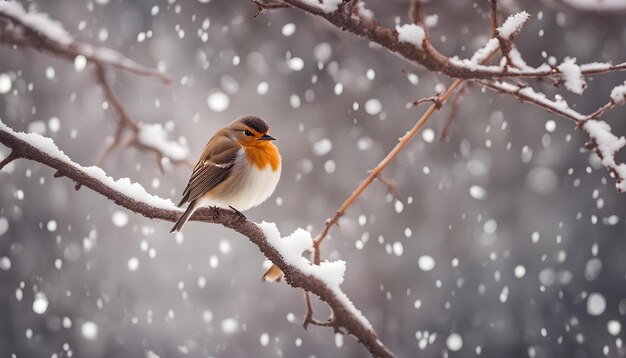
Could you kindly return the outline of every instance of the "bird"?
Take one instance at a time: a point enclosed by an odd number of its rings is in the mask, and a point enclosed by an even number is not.
[[[277,147],[273,142],[275,138],[270,135],[268,124],[257,115],[245,115],[236,119],[216,132],[206,145],[198,161],[193,170],[178,208],[189,202],[186,210],[173,227],[169,233],[179,232],[197,209],[204,206],[229,208],[245,218],[241,212],[256,206],[262,203],[272,195],[279,181],[281,173],[281,157]]]

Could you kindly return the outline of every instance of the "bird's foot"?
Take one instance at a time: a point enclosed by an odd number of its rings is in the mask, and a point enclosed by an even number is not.
[[[233,210],[236,213],[240,220],[244,221],[247,220],[246,216],[238,210],[232,206],[229,206],[229,208]]]

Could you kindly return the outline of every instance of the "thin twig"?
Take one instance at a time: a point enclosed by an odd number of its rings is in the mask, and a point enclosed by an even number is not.
[[[19,157],[16,152],[12,150],[1,162],[0,160],[0,170],[1,170],[7,165],[13,161],[19,158]]]
[[[285,3],[269,3],[262,0],[251,0],[252,3],[257,6],[257,11],[255,15],[252,17],[255,18],[255,19],[264,13],[269,10],[275,9],[286,8],[290,7],[290,5]]]
[[[118,121],[114,135],[113,140],[105,149],[99,160],[98,164],[101,166],[114,149],[121,147],[123,148],[131,146],[140,150],[154,153],[157,165],[162,174],[165,170],[161,162],[164,158],[168,158],[173,164],[193,167],[193,164],[187,159],[176,159],[168,157],[166,154],[157,148],[143,144],[139,139],[140,125],[133,120],[120,99],[115,93],[110,82],[107,78],[104,67],[97,63],[95,67],[96,78],[102,88],[107,101],[113,108],[116,114]],[[130,138],[124,142],[123,137],[126,129],[130,130]]]
[[[353,203],[371,183],[374,179],[380,176],[380,174],[386,167],[406,146],[415,135],[434,113],[441,109],[447,100],[464,81],[463,79],[456,79],[442,94],[425,98],[414,102],[416,105],[427,101],[434,102],[416,123],[411,130],[401,137],[399,142],[373,170],[369,171],[369,175],[361,183],[353,193],[349,196],[335,213],[330,218],[326,219],[323,230],[314,240],[314,263],[319,264],[321,260],[321,244],[327,236],[330,230],[334,225],[338,225],[339,220]],[[418,0],[412,1],[412,16],[418,19],[423,16]],[[481,64],[488,63],[497,52],[491,52],[481,62]]]
[[[440,140],[443,141],[447,139],[449,135],[449,132],[453,123],[457,116],[460,108],[460,103],[464,93],[466,92],[468,84],[464,83],[455,93],[453,97],[450,101],[450,111],[442,129],[440,135]]]
[[[34,28],[20,18],[4,12],[0,12],[0,20],[5,20],[11,22],[13,26],[2,28],[2,36],[0,36],[0,42],[23,47],[29,47],[41,51],[47,52],[57,56],[65,58],[70,61],[74,61],[77,56],[84,56],[87,62],[120,69],[136,75],[151,77],[158,79],[165,84],[169,84],[173,81],[169,75],[141,65],[133,60],[114,50],[72,40],[69,44],[60,43],[54,38]]]
[[[73,62],[77,56],[84,56],[87,62],[94,66],[96,79],[103,89],[104,95],[107,101],[113,108],[116,114],[118,121],[112,141],[104,150],[97,163],[102,164],[115,148],[132,146],[140,150],[151,152],[155,154],[158,167],[163,173],[164,169],[161,163],[164,158],[169,159],[173,164],[193,167],[193,163],[185,158],[171,158],[158,148],[141,143],[138,139],[140,127],[139,123],[134,121],[114,91],[106,75],[106,68],[117,68],[134,74],[156,78],[167,84],[171,83],[171,79],[168,75],[141,65],[112,49],[97,47],[70,39],[68,43],[59,42],[58,38],[52,37],[32,26],[21,18],[4,12],[0,12],[0,43],[5,43],[50,53]],[[130,129],[131,135],[129,140],[124,143],[123,139],[126,129]],[[1,26],[9,22],[10,26]]]
[[[497,30],[498,26],[497,15],[497,0],[490,0],[490,15],[491,33],[491,37],[495,39],[498,35],[498,31]]]
[[[401,200],[401,197],[399,192],[397,188],[397,183],[393,180],[384,178],[380,172],[376,178],[376,179],[384,185],[385,185],[389,193],[397,200]]]
[[[306,309],[306,313],[305,317],[303,321],[303,329],[308,330],[309,325],[314,325],[324,327],[334,327],[336,332],[340,330],[334,317],[329,318],[328,320],[323,322],[315,319],[313,316],[314,313],[311,302],[310,294],[308,290],[304,290],[305,294]]]
[[[365,178],[357,188],[344,202],[334,215],[325,221],[325,225],[321,233],[314,239],[314,251],[315,249],[314,262],[320,264],[320,246],[328,234],[331,227],[337,224],[340,218],[344,215],[347,210],[363,192],[379,175],[387,166],[407,145],[434,113],[437,112],[450,96],[464,80],[457,79],[439,96],[437,101],[433,103],[411,129],[404,136],[400,138],[399,142],[375,168],[371,170],[369,175]]]
[[[440,101],[438,94],[437,96],[433,96],[425,97],[415,101],[414,101],[409,104],[413,107],[429,102],[431,102],[439,108],[441,108],[442,104]]]

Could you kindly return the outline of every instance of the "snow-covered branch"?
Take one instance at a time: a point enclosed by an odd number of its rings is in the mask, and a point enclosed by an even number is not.
[[[588,137],[590,141],[587,146],[590,149],[595,149],[597,155],[601,158],[603,166],[608,170],[615,181],[617,192],[626,192],[626,164],[622,163],[618,164],[615,161],[615,154],[626,145],[626,138],[615,136],[611,131],[611,127],[605,122],[597,119],[606,112],[625,102],[626,84],[615,87],[611,93],[610,100],[591,114],[584,115],[571,108],[563,98],[557,95],[554,100],[528,86],[511,84],[507,82],[497,81],[492,82],[486,81],[478,81],[481,85],[495,91],[513,96],[524,102],[529,103],[574,122]]]
[[[617,65],[596,62],[578,65],[575,58],[566,57],[562,63],[557,65],[553,59],[536,67],[529,66],[512,42],[513,38],[530,18],[529,14],[523,11],[508,17],[502,25],[498,26],[497,17],[497,0],[490,0],[492,38],[469,59],[449,58],[436,51],[429,42],[421,2],[417,0],[411,2],[409,16],[414,23],[396,26],[395,30],[384,28],[378,25],[378,21],[364,21],[362,17],[346,11],[338,0],[323,0],[313,3],[308,0],[284,0],[279,2],[323,18],[342,30],[350,32],[374,42],[414,63],[421,64],[432,72],[438,72],[451,77],[476,80],[483,86],[515,97],[524,102],[530,103],[577,123],[591,140],[592,145],[615,180],[618,191],[622,192],[625,188],[626,164],[616,164],[614,160],[615,152],[623,147],[621,139],[610,133],[610,126],[604,122],[596,120],[610,109],[623,102],[626,91],[626,84],[615,88],[608,103],[589,115],[583,115],[570,108],[561,97],[551,100],[528,85],[516,85],[506,82],[505,78],[531,78],[548,79],[557,84],[562,83],[569,91],[581,95],[587,87],[587,76],[626,70],[626,61]],[[484,60],[499,48],[503,58],[498,65],[488,65]],[[610,7],[617,6],[617,2],[610,0],[605,1],[570,1],[579,4],[600,3],[604,6]],[[325,229],[320,236],[324,237],[329,227],[335,224],[342,212],[341,208],[333,217],[327,220]],[[416,105],[434,98],[429,97],[412,104]],[[601,143],[604,138],[610,143]],[[601,148],[612,148],[613,152]]]
[[[193,166],[187,159],[189,152],[187,146],[168,139],[168,134],[160,124],[148,124],[134,121],[114,91],[110,82],[106,75],[106,68],[117,68],[134,74],[156,78],[167,84],[171,82],[170,77],[166,74],[143,66],[112,49],[97,47],[89,44],[77,42],[65,29],[62,24],[49,18],[47,14],[36,12],[27,12],[18,1],[0,2],[0,43],[15,45],[22,48],[29,48],[54,54],[73,62],[76,69],[82,70],[89,64],[93,65],[96,79],[102,88],[107,101],[113,108],[117,116],[118,122],[112,141],[104,151],[100,161],[102,163],[113,150],[119,147],[131,146],[141,150],[155,153],[158,167],[164,172],[163,162],[168,161],[174,164]],[[123,138],[127,130],[130,134],[128,139]]]
[[[148,68],[114,50],[76,41],[59,22],[51,19],[44,13],[26,11],[20,3],[15,1],[1,1],[0,6],[0,42],[43,51],[62,57],[79,64],[83,67],[90,62],[106,67],[114,67],[134,74],[156,78],[167,84],[171,83],[171,78],[166,74],[154,69]]]
[[[106,98],[113,108],[116,113],[118,121],[113,139],[101,156],[100,163],[103,163],[106,158],[111,154],[113,150],[119,147],[133,146],[137,149],[155,153],[157,165],[163,174],[164,170],[163,161],[168,161],[174,164],[193,167],[193,163],[188,160],[189,152],[187,145],[168,139],[168,133],[161,124],[151,124],[134,121],[114,91],[106,75],[104,68],[100,65],[96,63],[96,78],[103,90]],[[130,133],[130,138],[125,140],[124,133],[127,129]]]
[[[610,13],[614,14],[626,11],[626,2],[622,0],[549,0],[552,2],[563,5],[570,8],[574,10],[586,12],[597,13]]]
[[[309,232],[299,229],[287,238],[281,238],[275,224],[264,222],[258,225],[229,210],[213,208],[204,208],[196,211],[190,220],[220,224],[242,234],[258,247],[263,254],[283,271],[288,284],[296,288],[300,288],[313,293],[330,306],[333,316],[327,325],[334,327],[336,331],[353,335],[375,357],[394,357],[378,338],[370,323],[354,305],[340,287],[346,267],[344,261],[324,262],[316,266],[302,256],[304,251],[311,249],[313,242]],[[0,170],[11,161],[22,158],[39,162],[56,170],[55,177],[67,177],[78,184],[89,188],[127,209],[152,219],[175,222],[182,212],[172,201],[147,193],[143,187],[127,178],[115,180],[98,167],[84,167],[74,162],[63,152],[57,148],[52,139],[33,133],[24,133],[16,132],[0,121],[0,143],[11,149],[9,156],[0,162]]]
[[[421,65],[430,71],[440,73],[453,78],[472,79],[528,78],[551,78],[557,81],[563,79],[563,74],[559,68],[546,63],[533,67],[528,66],[521,69],[503,65],[477,65],[454,57],[450,58],[440,53],[431,45],[423,46],[422,42],[426,38],[424,26],[416,24],[405,24],[392,29],[380,26],[375,19],[364,18],[358,14],[348,10],[342,5],[346,1],[332,0],[285,0],[277,3],[271,3],[272,7],[285,4],[311,14],[325,19],[339,29],[350,32],[377,44],[415,64]],[[518,32],[528,17],[519,14],[510,17],[510,21],[506,21],[500,29],[501,34],[511,36]],[[621,63],[617,65],[606,64],[601,68],[595,68],[581,71],[582,76],[626,70],[626,63]],[[254,3],[263,1],[259,0]]]

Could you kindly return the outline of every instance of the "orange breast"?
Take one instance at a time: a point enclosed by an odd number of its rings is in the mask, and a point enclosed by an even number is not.
[[[269,164],[274,172],[279,169],[280,163],[280,156],[277,147],[273,143],[266,141],[262,141],[264,142],[254,143],[257,145],[250,146],[246,146],[245,149],[248,160],[258,168],[263,169]]]

